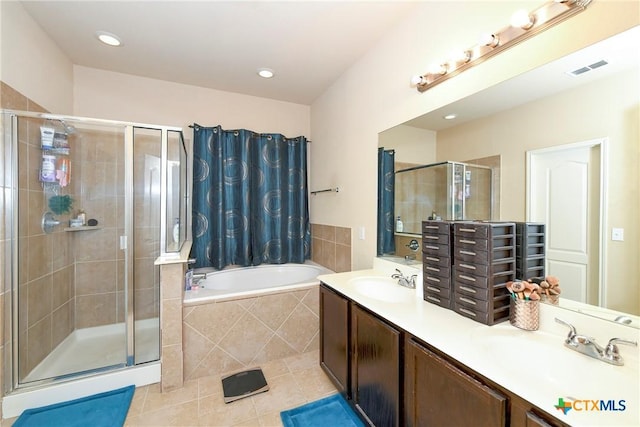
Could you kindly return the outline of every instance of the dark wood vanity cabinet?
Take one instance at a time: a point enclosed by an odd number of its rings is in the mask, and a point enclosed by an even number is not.
[[[320,288],[319,300],[320,314],[320,365],[339,391],[346,396],[349,391],[349,312],[350,301],[323,285]]]
[[[400,426],[400,400],[401,382],[400,378],[401,332],[383,320],[352,302],[351,311],[351,341],[352,345],[351,372],[351,396],[356,409],[375,426]]]
[[[405,400],[404,417],[406,426],[480,426],[495,427],[507,425],[508,398],[498,391],[482,383],[432,351],[412,337],[408,336],[405,340],[404,390]]]
[[[320,365],[334,384],[363,419],[377,427],[406,426],[465,426],[512,427],[569,427],[520,397],[485,378],[436,349],[337,292],[325,284],[320,285]]]

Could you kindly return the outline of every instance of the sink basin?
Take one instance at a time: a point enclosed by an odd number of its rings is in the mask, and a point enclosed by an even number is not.
[[[622,384],[630,379],[625,377],[625,370],[579,353],[564,346],[564,336],[557,336],[541,331],[529,332],[505,325],[501,329],[495,328],[483,328],[472,333],[471,340],[475,348],[488,354],[507,371],[515,375],[531,375],[535,380],[562,390],[568,383],[583,384],[585,392],[593,387],[593,393],[598,391],[597,386],[600,381],[604,381]]]
[[[390,278],[378,276],[366,276],[359,277],[349,280],[349,284],[353,286],[354,290],[366,297],[373,299],[390,303],[407,302],[415,298],[415,292],[413,289],[405,288],[397,284],[396,280]]]

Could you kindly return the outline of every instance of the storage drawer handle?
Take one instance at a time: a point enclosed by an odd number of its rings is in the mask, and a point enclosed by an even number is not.
[[[470,276],[460,274],[462,275],[458,276],[463,279],[475,282],[476,280],[475,278]]]
[[[426,238],[425,239],[437,240],[440,238],[436,236],[428,236],[426,235],[422,237]]]
[[[427,289],[434,292],[440,293],[441,291],[441,289],[440,288],[436,288],[431,286],[427,286]]]
[[[440,282],[440,279],[436,278],[437,277],[427,276],[427,280],[435,281],[436,282]]]
[[[439,298],[429,295],[426,298],[429,300],[434,301],[438,303],[441,303],[441,300]]]
[[[474,256],[477,254],[475,252],[469,251],[460,250],[459,252],[462,254]]]
[[[469,269],[476,270],[477,267],[476,266],[462,263],[460,263],[459,266],[463,268]]]
[[[427,225],[423,228],[436,229],[440,228],[436,225]]]
[[[424,258],[427,260],[436,262],[440,262],[440,259],[438,258],[432,257],[428,257],[428,256]]]
[[[461,238],[460,243],[472,244],[475,245],[476,243],[476,241],[472,240],[462,239]]]
[[[437,250],[440,248],[438,246],[426,245],[425,244],[425,248]]]
[[[477,304],[476,301],[463,297],[459,297],[459,300],[470,304],[475,305]]]
[[[440,268],[430,267],[432,266],[427,266],[426,269],[429,270],[439,272],[442,270]]]
[[[475,233],[476,231],[476,229],[470,228],[460,228],[459,231],[464,232],[470,232]]]
[[[477,317],[476,313],[472,312],[474,311],[463,309],[465,308],[459,308],[459,312],[460,311],[466,314],[470,315],[474,317]]]
[[[463,286],[459,286],[459,289],[466,292],[473,293],[475,294],[477,291],[474,289],[469,287]]]

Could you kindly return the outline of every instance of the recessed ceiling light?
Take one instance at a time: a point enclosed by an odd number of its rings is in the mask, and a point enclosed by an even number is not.
[[[259,68],[257,71],[258,75],[266,79],[271,78],[274,76],[274,72],[272,69],[266,68]]]
[[[97,31],[96,34],[97,37],[101,42],[110,46],[120,46],[123,44],[122,43],[119,37],[114,34],[108,32],[102,31]]]
[[[446,120],[452,120],[456,118],[457,116],[457,114],[453,113],[452,114],[448,114],[442,117]]]

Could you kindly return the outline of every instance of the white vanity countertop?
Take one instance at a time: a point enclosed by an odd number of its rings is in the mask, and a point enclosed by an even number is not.
[[[583,426],[640,426],[640,387],[638,347],[619,345],[620,352],[625,360],[625,366],[615,366],[589,357],[567,348],[562,345],[569,329],[553,320],[557,316],[575,326],[578,333],[595,337],[600,345],[605,345],[609,338],[616,337],[638,341],[640,331],[543,304],[540,308],[540,327],[538,331],[523,331],[512,326],[508,321],[492,326],[487,326],[468,319],[452,311],[424,301],[421,286],[414,290],[390,284],[388,298],[370,297],[358,290],[352,279],[365,277],[376,278],[388,278],[394,269],[374,264],[375,269],[325,275],[319,276],[319,280],[371,311],[443,352],[466,366],[523,398],[552,416],[570,425]],[[561,397],[566,402],[573,402],[574,407],[565,414],[556,408]],[[593,410],[594,401],[605,401],[607,410]],[[408,266],[398,266],[405,275],[415,271]]]

